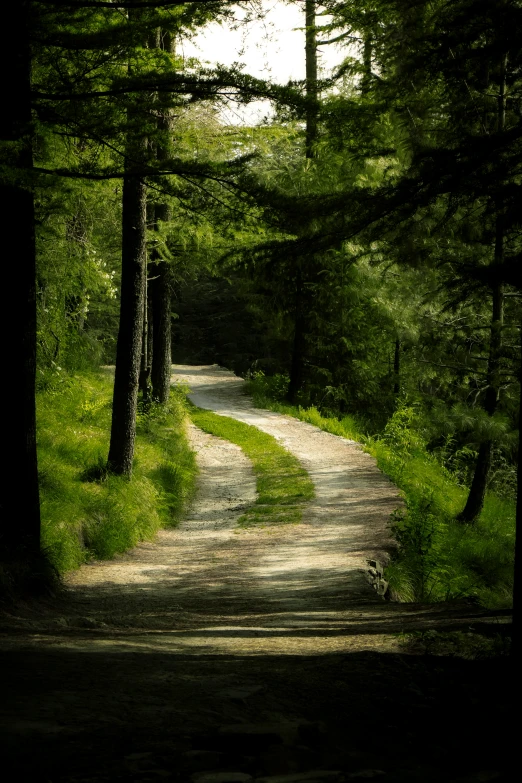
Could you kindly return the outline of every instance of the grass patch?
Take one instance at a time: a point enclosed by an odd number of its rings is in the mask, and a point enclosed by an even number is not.
[[[293,416],[334,434],[358,441],[368,453],[375,457],[378,466],[401,490],[406,508],[397,510],[392,519],[393,531],[399,547],[386,572],[386,578],[396,599],[403,601],[421,601],[430,602],[471,598],[487,608],[509,608],[512,603],[515,526],[515,501],[488,492],[479,520],[472,526],[459,523],[454,519],[463,507],[467,496],[467,489],[427,451],[417,410],[414,406],[400,405],[379,437],[363,434],[355,416],[346,416],[341,419],[322,415],[317,409],[292,406],[275,399],[285,384],[277,375],[272,379],[258,374],[247,382],[246,388],[256,406]]]
[[[190,415],[195,425],[204,431],[238,445],[251,460],[256,478],[258,496],[255,505],[239,518],[238,525],[243,528],[258,526],[269,526],[296,523],[301,521],[303,504],[314,497],[314,488],[311,480],[296,458],[280,445],[274,437],[262,432],[255,427],[190,405]]]
[[[182,510],[192,491],[196,469],[194,456],[186,442],[183,423],[186,414],[183,395],[173,390],[168,407],[153,406],[149,412],[138,415],[135,460],[132,480],[110,475],[100,482],[92,479],[103,474],[109,443],[113,378],[109,369],[95,373],[87,373],[64,379],[60,386],[41,393],[38,398],[38,449],[42,521],[42,544],[55,568],[62,574],[93,558],[109,558],[128,549],[141,540],[152,538],[159,528],[177,524]]]

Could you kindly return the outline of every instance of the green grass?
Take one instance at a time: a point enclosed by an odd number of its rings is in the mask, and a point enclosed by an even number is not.
[[[174,391],[167,408],[153,407],[148,414],[138,415],[135,459],[132,480],[110,475],[103,481],[88,480],[105,464],[109,442],[113,377],[109,369],[98,373],[82,373],[73,378],[65,378],[61,385],[40,394],[38,398],[38,449],[42,521],[42,544],[53,565],[62,574],[93,558],[109,558],[128,549],[141,540],[151,539],[160,528],[177,524],[182,510],[192,491],[196,469],[194,456],[186,442],[183,423],[186,414],[183,396]]]
[[[255,377],[247,381],[245,390],[251,396],[255,406],[261,408],[288,415],[316,426],[323,430],[339,436],[362,442],[365,437],[361,432],[355,417],[347,415],[341,419],[323,416],[315,407],[305,408],[284,403],[270,395],[279,393],[278,384],[270,383],[270,378],[257,373]],[[274,376],[275,380],[281,376]]]
[[[394,421],[402,415],[400,410],[393,416],[381,439],[366,438],[365,449],[376,458],[378,465],[402,491],[408,512],[396,514],[394,532],[399,545],[398,553],[389,566],[386,574],[392,588],[399,600],[420,601],[435,601],[472,598],[488,608],[508,608],[512,601],[515,529],[515,502],[487,493],[482,512],[474,525],[466,525],[457,521],[456,517],[463,507],[467,496],[467,489],[459,485],[452,475],[439,464],[434,456],[427,452],[422,441],[415,444],[401,441],[401,437],[387,439],[387,430],[393,429]]]
[[[405,510],[398,509],[392,520],[394,533],[399,548],[385,572],[393,594],[400,601],[435,601],[471,598],[488,608],[509,608],[512,602],[515,525],[515,501],[487,493],[483,510],[474,526],[461,524],[455,518],[464,506],[468,491],[427,451],[421,435],[415,408],[402,404],[391,418],[382,434],[376,438],[362,432],[355,416],[346,416],[341,419],[323,416],[316,408],[305,409],[285,404],[272,397],[279,381],[260,376],[249,381],[246,388],[256,406],[293,416],[334,434],[358,441],[368,453],[375,457],[378,466],[400,489],[405,502]]]
[[[256,526],[270,526],[301,522],[303,504],[314,497],[314,488],[311,480],[296,458],[285,449],[271,436],[250,425],[190,405],[190,415],[195,425],[204,431],[238,445],[251,460],[256,477],[258,497],[255,505],[239,518],[238,525],[244,528]]]

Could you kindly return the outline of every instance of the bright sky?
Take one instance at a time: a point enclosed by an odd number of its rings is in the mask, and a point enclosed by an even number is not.
[[[252,22],[233,31],[227,25],[211,24],[191,42],[183,45],[183,56],[197,58],[204,63],[230,65],[243,62],[245,72],[259,78],[270,79],[279,83],[285,83],[290,80],[300,80],[305,78],[305,65],[304,0],[288,4],[282,0],[262,0],[263,7],[267,12],[265,19]],[[245,107],[231,107],[224,113],[224,121],[233,124],[247,123],[252,124],[260,120],[269,113],[269,103],[257,102]],[[327,73],[342,61],[342,53],[336,45],[322,46],[319,51],[319,61],[323,74]],[[325,20],[318,18],[318,25],[323,24]]]

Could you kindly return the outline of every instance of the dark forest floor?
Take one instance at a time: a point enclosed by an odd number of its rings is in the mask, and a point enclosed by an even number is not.
[[[339,781],[377,777],[392,782],[415,781],[454,783],[511,780],[511,754],[516,745],[517,708],[514,702],[514,677],[509,658],[467,660],[457,657],[382,651],[376,637],[376,650],[338,654],[294,655],[253,654],[237,652],[205,653],[205,648],[173,652],[152,649],[151,637],[128,638],[129,648],[104,642],[102,629],[64,631],[64,645],[48,644],[42,636],[28,644],[23,634],[11,636],[11,643],[2,652],[1,710],[3,767],[10,770],[6,780],[65,781],[199,781],[203,783],[238,783],[270,777],[271,783],[302,780]]]

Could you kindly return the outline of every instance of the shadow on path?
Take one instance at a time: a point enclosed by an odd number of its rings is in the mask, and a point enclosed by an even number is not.
[[[498,663],[365,652],[338,655],[288,656],[273,655],[207,654],[203,648],[182,653],[139,652],[79,651],[67,647],[47,649],[43,641],[39,646],[1,653],[3,765],[17,771],[13,780],[80,781],[151,780],[192,781],[204,770],[243,772],[246,781],[269,775],[294,775],[305,770],[338,770],[342,781],[369,769],[385,781],[418,781],[460,783],[501,779],[510,762],[502,748],[509,748],[512,721],[507,713],[512,677],[508,666],[498,667]]]

